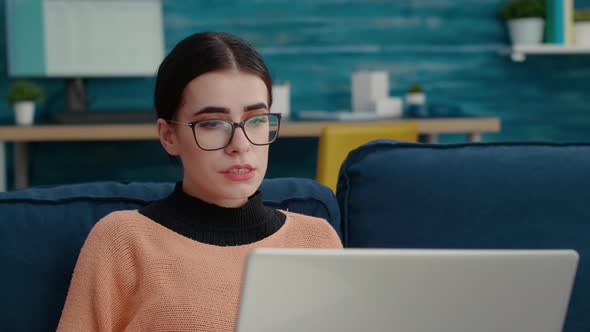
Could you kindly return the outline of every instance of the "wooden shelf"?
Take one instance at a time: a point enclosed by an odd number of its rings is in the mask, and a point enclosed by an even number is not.
[[[590,46],[583,46],[585,47],[577,46],[554,45],[552,44],[543,44],[539,45],[516,45],[511,47],[509,51],[512,60],[516,62],[521,62],[525,61],[527,55],[563,55],[586,54],[590,54]]]
[[[159,139],[155,124],[114,124],[112,125],[45,125],[23,126],[0,126],[0,142],[32,142],[55,141],[89,141],[93,140],[100,141],[123,140],[144,140]],[[384,121],[380,123],[411,121],[417,121],[419,134],[435,135],[449,133],[455,133],[478,134],[490,132],[498,132],[500,128],[500,120],[494,117],[486,118],[446,118],[436,119],[394,120]],[[281,124],[280,137],[318,137],[325,126],[336,123],[344,123],[346,122],[286,121]],[[373,122],[355,122],[359,123],[375,123]]]

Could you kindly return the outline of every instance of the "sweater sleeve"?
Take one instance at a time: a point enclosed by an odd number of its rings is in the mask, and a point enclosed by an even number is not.
[[[326,219],[315,217],[289,212],[283,212],[287,213],[289,217],[295,220],[295,225],[299,226],[303,236],[306,240],[305,245],[309,247],[317,248],[336,249],[342,249],[343,247],[342,241],[334,228]]]
[[[129,264],[127,249],[129,245],[119,236],[120,232],[114,230],[112,224],[116,224],[109,215],[97,223],[91,231],[82,248],[75,267],[65,304],[58,326],[57,331],[115,331],[122,330],[128,322],[133,296],[131,290],[135,288],[136,272],[129,268],[134,264]]]
[[[339,236],[333,227],[326,221],[326,224],[328,224],[328,228],[327,233],[328,233],[327,240],[328,248],[342,249],[343,245],[341,240]]]

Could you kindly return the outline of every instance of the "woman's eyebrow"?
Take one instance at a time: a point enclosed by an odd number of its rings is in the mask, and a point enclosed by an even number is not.
[[[218,113],[229,114],[230,110],[229,109],[225,107],[213,106],[206,106],[194,113],[194,116],[201,114],[213,114]],[[244,112],[245,112],[262,109],[268,109],[268,108],[265,103],[261,102],[262,103],[258,103],[244,107]]]
[[[212,106],[208,106],[202,108],[196,112],[195,111],[194,116],[201,114],[221,113],[224,113],[229,114],[230,112],[231,111],[227,108],[223,107]]]
[[[268,110],[268,108],[266,104],[262,102],[255,104],[244,107],[244,112],[252,111],[255,110],[264,109]]]

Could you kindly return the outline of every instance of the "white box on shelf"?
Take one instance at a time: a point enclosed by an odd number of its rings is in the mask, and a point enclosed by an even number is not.
[[[280,113],[285,120],[289,118],[290,114],[290,83],[286,82],[288,83],[273,85],[272,88],[272,97],[273,103],[272,101],[271,111],[274,113]]]
[[[395,97],[386,97],[388,98],[383,98],[373,101],[375,111],[379,117],[401,117],[403,113],[403,102],[401,98]]]
[[[355,71],[352,75],[351,93],[352,101],[352,112],[359,112],[374,111],[373,105],[373,101],[378,99],[387,98],[389,95],[389,79],[387,71]]]

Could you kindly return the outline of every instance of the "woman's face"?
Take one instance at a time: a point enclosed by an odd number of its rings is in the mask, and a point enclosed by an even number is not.
[[[198,147],[190,127],[177,124],[168,124],[160,118],[158,124],[161,140],[169,154],[179,156],[182,161],[184,173],[183,182],[183,191],[210,203],[227,207],[241,207],[253,193],[257,190],[263,179],[267,168],[268,154],[268,145],[253,145],[246,137],[243,130],[239,127],[235,129],[231,141],[225,148],[213,151],[206,151]],[[191,122],[209,119],[222,119],[240,123],[252,115],[268,113],[268,96],[266,84],[257,76],[235,70],[226,70],[207,73],[199,76],[190,82],[185,88],[182,101],[175,120],[181,122]],[[211,125],[204,128],[197,129],[204,133]]]

